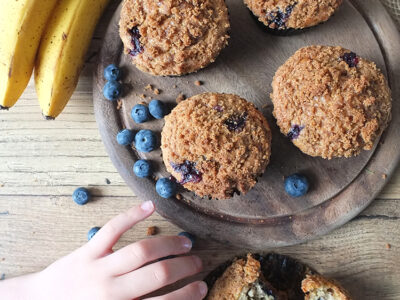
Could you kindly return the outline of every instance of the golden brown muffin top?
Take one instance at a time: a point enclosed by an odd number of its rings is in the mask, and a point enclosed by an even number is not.
[[[391,116],[391,93],[384,76],[374,63],[360,57],[348,50],[341,47],[317,46],[309,46],[299,50],[291,57],[277,70],[272,83],[273,91],[271,95],[274,106],[273,112],[282,133],[289,137],[304,153],[329,159],[335,157],[348,157],[359,154],[362,149],[369,150],[373,148],[374,143],[377,138],[387,126]]]
[[[219,199],[231,198],[235,190],[245,194],[256,182],[256,178],[262,174],[269,161],[271,150],[271,133],[267,121],[254,105],[236,95],[211,93],[206,93],[194,96],[178,104],[165,119],[165,125],[162,131],[162,139],[161,146],[164,162],[168,171],[186,188],[193,191],[200,196],[209,196]]]
[[[199,70],[215,60],[221,49],[225,47],[229,38],[228,31],[230,27],[228,13],[224,0],[166,0],[162,1],[154,0],[125,0],[122,7],[120,25],[120,35],[125,47],[125,52],[132,56],[132,62],[141,70],[156,75],[181,75]]]

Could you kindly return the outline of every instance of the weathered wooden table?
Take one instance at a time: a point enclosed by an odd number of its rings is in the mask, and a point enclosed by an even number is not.
[[[85,243],[87,231],[94,226],[103,224],[113,216],[141,202],[125,184],[111,163],[102,145],[93,113],[92,96],[92,71],[96,53],[101,39],[95,37],[88,58],[88,63],[82,75],[76,92],[62,115],[55,121],[46,121],[42,118],[32,81],[15,107],[8,112],[0,112],[0,279],[3,274],[7,278],[40,270],[55,260]],[[307,263],[323,274],[340,280],[356,299],[400,299],[400,170],[398,170],[385,189],[367,210],[346,225],[326,236],[301,245],[277,249],[266,249],[290,255]],[[233,248],[207,240],[199,240],[192,251],[201,256],[205,263],[205,270],[201,277],[220,263],[246,250]],[[146,237],[147,226],[159,226],[161,235],[177,234],[181,230],[155,215],[124,235],[118,246],[119,247]],[[79,186],[89,186],[94,194],[94,201],[83,207],[76,205],[71,198],[72,191]],[[96,36],[100,37],[104,29],[101,25]]]

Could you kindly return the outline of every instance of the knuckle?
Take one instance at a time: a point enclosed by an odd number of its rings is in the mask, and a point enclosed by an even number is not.
[[[154,269],[153,274],[154,277],[157,282],[162,285],[165,285],[169,283],[169,279],[171,274],[170,268],[168,266],[165,262],[161,262],[159,263],[158,263],[156,268]]]

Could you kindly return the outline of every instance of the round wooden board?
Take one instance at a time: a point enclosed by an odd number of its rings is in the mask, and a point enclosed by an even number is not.
[[[160,214],[179,226],[201,237],[214,239],[244,248],[261,249],[298,243],[328,232],[350,220],[366,207],[380,191],[396,166],[399,159],[400,132],[398,128],[399,105],[396,101],[400,93],[399,84],[400,48],[400,37],[391,19],[381,4],[374,0],[346,1],[334,16],[326,23],[292,36],[282,37],[271,35],[255,20],[241,1],[227,0],[232,27],[230,43],[213,64],[199,72],[181,77],[156,77],[143,73],[134,67],[123,52],[118,30],[120,6],[111,20],[104,39],[94,80],[94,108],[101,136],[112,161],[123,178],[136,194],[144,200],[154,200]],[[156,169],[156,177],[168,176],[162,161],[160,150],[145,154],[117,144],[115,138],[120,128],[129,128],[136,131],[144,128],[151,129],[160,134],[164,120],[155,120],[142,124],[135,124],[130,116],[131,107],[143,101],[148,102],[150,97],[165,101],[172,109],[179,92],[189,97],[206,91],[235,93],[254,103],[264,114],[272,127],[273,137],[271,162],[255,187],[245,195],[222,201],[203,199],[181,188],[182,199],[161,199],[155,191],[154,179],[139,179],[132,173],[132,166],[139,157],[151,160]],[[338,45],[351,49],[361,56],[375,61],[388,78],[393,92],[393,120],[373,151],[365,151],[355,158],[325,160],[304,155],[280,133],[271,114],[272,106],[269,98],[272,78],[277,68],[299,48],[311,44]],[[115,103],[105,100],[102,94],[104,84],[103,69],[110,63],[120,64],[124,74],[123,81],[128,88],[122,100],[122,107],[118,110]],[[283,177],[296,172],[306,173],[312,183],[310,192],[302,198],[291,198],[283,190]],[[148,83],[162,92],[159,96],[144,90]],[[205,83],[201,86],[194,85],[196,79]],[[142,94],[148,96],[144,100]]]

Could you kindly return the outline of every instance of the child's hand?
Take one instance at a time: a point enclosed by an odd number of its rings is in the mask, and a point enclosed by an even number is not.
[[[0,299],[59,300],[130,300],[134,299],[171,300],[192,300],[203,299],[208,291],[205,282],[195,282],[169,294],[152,298],[145,298],[145,295],[184,278],[198,273],[202,268],[201,260],[195,256],[188,256],[164,260],[157,262],[158,259],[166,256],[183,254],[189,252],[192,246],[190,240],[182,236],[162,237],[143,240],[127,246],[115,252],[111,250],[122,234],[128,230],[134,225],[151,215],[154,211],[154,205],[150,202],[145,202],[139,207],[135,207],[109,221],[87,244],[57,261],[39,273],[5,281],[0,284]]]

